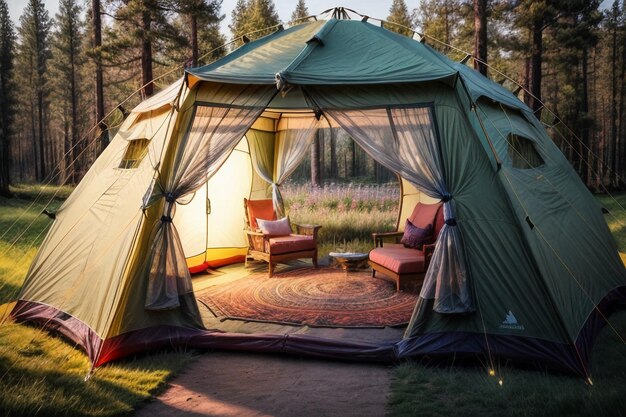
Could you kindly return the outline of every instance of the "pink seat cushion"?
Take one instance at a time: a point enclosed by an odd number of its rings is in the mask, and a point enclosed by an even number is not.
[[[269,239],[269,251],[272,255],[288,253],[308,250],[312,250],[316,248],[316,242],[314,241],[312,236],[296,235],[293,234],[288,236],[274,237]]]
[[[369,260],[399,274],[412,273],[419,273],[424,272],[425,260],[423,252],[412,248],[406,248],[401,245],[396,244],[374,249],[369,253]]]

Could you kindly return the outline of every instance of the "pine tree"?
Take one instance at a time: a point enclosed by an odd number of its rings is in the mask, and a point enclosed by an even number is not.
[[[474,68],[484,75],[487,75],[487,66],[486,64],[488,60],[487,51],[487,0],[473,0],[475,38],[474,47],[474,57],[478,59],[474,61]]]
[[[110,40],[105,48],[111,65],[118,66],[131,67],[140,61],[141,81],[144,97],[152,96],[154,90],[154,64],[166,65],[169,57],[163,55],[161,51],[168,51],[174,48],[181,48],[187,46],[187,40],[172,23],[172,16],[178,6],[169,0],[126,0],[115,11],[114,15],[115,25],[109,33]]]
[[[99,131],[99,144],[100,152],[104,150],[108,143],[107,138],[107,127],[102,121],[105,116],[104,93],[103,62],[102,64],[102,30],[101,7],[100,0],[91,0],[91,32],[92,34],[90,54],[94,65],[94,85],[95,107],[95,118]]]
[[[409,13],[408,9],[404,0],[394,0],[389,11],[389,15],[386,20],[392,24],[386,25],[386,28],[397,33],[407,36],[412,36],[413,31],[409,29],[413,26],[411,17]]]
[[[575,150],[567,147],[570,161],[581,177],[583,182],[587,182],[588,168],[586,164],[590,142],[590,133],[594,126],[594,122],[590,115],[589,104],[589,52],[598,42],[597,32],[601,17],[598,0],[571,0],[567,7],[560,7],[558,18],[549,30],[545,34],[545,59],[548,65],[553,70],[548,72],[554,81],[548,84],[544,89],[543,94],[546,105],[558,112],[565,124],[577,132],[578,139],[571,134],[564,128],[561,134],[566,137],[568,142],[574,146]]]
[[[310,15],[309,11],[306,5],[305,0],[298,0],[298,2],[295,9],[292,14],[291,17],[290,23],[295,24],[302,23],[302,19]]]
[[[250,31],[250,4],[245,0],[238,0],[235,7],[231,13],[231,23],[229,26],[230,31],[233,38],[238,38]],[[239,39],[234,46],[239,46],[243,43]]]
[[[616,171],[617,160],[616,155],[618,136],[618,110],[617,106],[618,86],[617,74],[618,58],[619,19],[621,14],[619,0],[614,0],[611,10],[608,14],[608,27],[611,38],[611,82],[610,95],[611,99],[610,124],[610,138],[608,142],[609,146],[607,148],[608,153],[606,161],[610,170],[613,174],[613,178]]]
[[[542,88],[542,73],[543,51],[544,47],[543,42],[543,34],[545,29],[552,23],[553,23],[558,12],[554,5],[554,1],[550,0],[522,0],[515,9],[516,13],[516,22],[518,26],[526,29],[529,40],[530,56],[528,60],[526,72],[527,88],[531,94],[525,96],[525,100],[531,109],[537,111],[541,108]]]
[[[9,186],[11,182],[10,170],[11,162],[10,154],[11,144],[11,137],[13,129],[13,120],[15,103],[13,77],[13,65],[15,41],[15,35],[12,22],[10,18],[7,4],[4,0],[0,0],[0,196],[10,196]]]
[[[272,0],[238,0],[234,9],[231,15],[231,25],[229,25],[233,38],[237,38],[244,35],[251,40],[257,39],[275,31],[275,27],[279,22],[279,18]],[[240,46],[243,42],[237,41],[234,46]]]
[[[223,17],[220,13],[221,2],[218,0],[179,0],[178,10],[184,23],[180,25],[181,32],[185,34],[189,40],[191,52],[190,60],[189,64],[194,67],[198,65],[199,54],[203,51],[207,52],[223,44],[224,40],[219,31],[219,24]],[[218,54],[213,54],[213,58],[218,58],[224,51],[216,51]]]
[[[46,177],[46,161],[50,156],[46,149],[47,141],[46,134],[47,130],[48,92],[46,86],[48,61],[50,57],[49,40],[49,34],[51,22],[42,0],[30,0],[24,10],[23,14],[20,18],[18,54],[17,58],[18,62],[23,89],[20,95],[22,108],[31,118],[25,126],[29,126],[33,153],[33,161],[35,165],[35,178],[40,181]]]
[[[444,43],[432,42],[431,45],[442,52],[449,55],[453,59],[460,59],[465,56],[445,45],[452,45],[463,50],[469,51],[472,50],[474,29],[471,16],[473,9],[469,7],[469,3],[458,0],[423,0],[420,4],[419,8],[413,12],[415,22],[420,32],[424,33],[435,39]]]
[[[624,172],[626,165],[626,122],[624,119],[626,111],[626,39],[626,7],[622,7],[622,15],[620,19],[621,54],[621,58],[619,74],[619,80],[621,80],[621,84],[619,96],[618,114],[617,119],[619,120],[618,135],[620,144],[617,155],[618,159],[618,173]],[[621,182],[624,182],[624,176],[621,177]]]
[[[75,0],[61,0],[55,22],[56,29],[52,36],[53,56],[51,63],[51,71],[54,77],[51,81],[54,98],[54,105],[59,117],[54,117],[62,122],[60,129],[63,133],[63,146],[65,157],[65,178],[71,183],[78,183],[82,167],[80,158],[83,147],[79,142],[80,136],[80,105],[82,78],[82,70],[85,60],[82,48],[84,33],[84,24],[81,19],[82,10]]]
[[[254,33],[249,34],[251,39],[257,39],[277,30],[275,27],[280,21],[273,2],[272,0],[251,0],[250,5],[249,17],[250,21],[249,23]]]

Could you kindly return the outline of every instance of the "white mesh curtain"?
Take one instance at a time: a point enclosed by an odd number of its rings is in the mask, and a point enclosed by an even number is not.
[[[272,98],[276,91],[273,86],[216,85],[209,96],[213,101],[209,103],[198,102],[190,109],[193,113],[187,130],[178,142],[173,162],[159,179],[158,185],[150,198],[150,204],[165,199],[163,214],[153,233],[151,252],[149,259],[149,277],[145,303],[145,308],[151,310],[163,310],[181,307],[185,311],[197,311],[189,272],[178,233],[172,221],[177,203],[203,185],[219,168]]]
[[[271,184],[273,204],[276,213],[279,218],[284,216],[284,204],[280,190],[280,186],[296,168],[306,154],[318,128],[319,122],[313,115],[309,117],[285,117],[280,119],[276,133],[257,130],[250,130],[247,135],[254,169],[265,181]]]
[[[453,197],[447,187],[445,181],[439,142],[436,133],[435,123],[431,107],[389,107],[384,108],[361,110],[328,110],[327,112],[341,127],[345,129],[366,152],[385,167],[400,175],[430,197],[441,199],[444,203],[444,217],[446,222],[439,235],[420,295],[424,300],[434,300],[433,309],[440,313],[465,313],[474,309],[461,236],[455,220],[453,207],[451,201]]]

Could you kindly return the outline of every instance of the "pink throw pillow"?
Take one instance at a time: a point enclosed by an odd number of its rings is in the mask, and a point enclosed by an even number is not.
[[[292,232],[288,217],[283,218],[278,220],[273,221],[269,220],[265,220],[258,218],[256,219],[260,229],[261,229],[262,233],[271,237],[286,236],[290,235]]]

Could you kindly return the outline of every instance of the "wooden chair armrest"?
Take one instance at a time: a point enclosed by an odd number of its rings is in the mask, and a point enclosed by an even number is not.
[[[300,235],[312,236],[315,240],[317,239],[318,231],[323,227],[320,225],[302,225],[294,223],[293,224],[293,225],[296,229],[296,233]]]
[[[250,236],[265,236],[262,232],[258,232],[245,229],[247,230],[244,230],[245,233]]]
[[[377,233],[372,233],[372,237],[374,241],[375,245],[375,247],[382,247],[383,245],[384,240],[387,239],[394,238],[397,243],[397,238],[402,236],[404,232],[375,232]]]
[[[265,246],[265,241],[267,240],[267,236],[260,232],[253,231],[245,228],[244,232],[248,240],[249,249],[264,252],[266,251]]]

